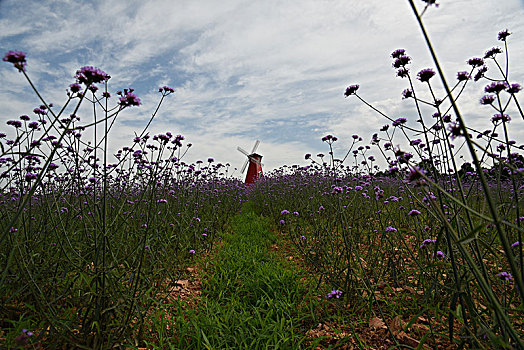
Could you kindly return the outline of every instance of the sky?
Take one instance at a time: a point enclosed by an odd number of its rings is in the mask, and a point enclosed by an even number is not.
[[[0,0],[0,51],[19,50],[26,52],[28,75],[47,101],[59,106],[66,101],[65,91],[74,80],[75,71],[86,64],[97,67],[110,74],[109,91],[113,93],[124,88],[133,87],[144,105],[123,111],[110,135],[110,152],[131,144],[135,132],[140,132],[147,123],[159,99],[158,87],[166,85],[175,88],[175,94],[168,97],[149,129],[151,135],[168,131],[182,135],[194,145],[187,154],[187,162],[210,158],[240,168],[246,157],[235,149],[239,146],[249,151],[257,139],[261,141],[258,151],[263,157],[265,172],[287,164],[306,164],[304,154],[328,153],[327,145],[320,139],[331,133],[340,139],[335,144],[335,156],[342,159],[352,141],[351,135],[358,134],[363,138],[362,146],[368,144],[372,134],[389,122],[353,97],[344,98],[345,88],[351,84],[360,84],[359,95],[392,118],[407,117],[408,125],[416,126],[415,109],[411,100],[402,100],[401,92],[408,86],[407,81],[396,77],[392,65],[391,52],[402,47],[413,59],[410,70],[414,73],[434,65],[407,0],[378,0],[356,1],[338,0],[264,1],[226,0],[78,1],[62,0],[52,1]],[[498,31],[508,29],[513,33],[508,39],[509,49],[510,81],[524,84],[524,78],[524,35],[524,0],[485,0],[481,1],[441,0],[439,7],[429,7],[423,19],[449,82],[454,82],[458,71],[469,70],[466,59],[482,56],[487,49],[504,44],[496,40]],[[8,130],[5,122],[31,112],[40,103],[23,78],[10,64],[0,61],[0,131]],[[467,124],[482,130],[490,127],[491,110],[478,103],[487,82],[470,83],[458,102]],[[510,130],[517,143],[524,144],[524,121],[515,114]],[[428,96],[424,84],[417,82],[416,88],[421,96]],[[443,97],[440,83],[435,77],[435,91]],[[416,4],[421,11],[425,3],[417,0]],[[88,121],[88,113],[80,117]]]

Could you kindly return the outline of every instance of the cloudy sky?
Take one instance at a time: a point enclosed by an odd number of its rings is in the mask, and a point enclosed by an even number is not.
[[[236,149],[238,145],[249,150],[258,138],[261,142],[259,149],[267,170],[286,164],[305,164],[304,153],[328,152],[321,136],[332,134],[338,137],[336,152],[341,157],[350,144],[352,134],[361,135],[367,143],[386,121],[354,98],[345,99],[343,93],[348,84],[360,84],[360,95],[392,117],[406,116],[410,125],[416,125],[412,100],[401,100],[401,91],[407,87],[407,81],[395,77],[390,54],[396,48],[404,48],[413,59],[411,69],[415,73],[424,68],[434,67],[407,0],[336,0],[264,1],[228,0],[82,1],[64,0],[50,1],[0,0],[0,51],[19,50],[27,53],[27,72],[45,98],[59,106],[66,100],[65,91],[78,68],[87,65],[99,67],[112,76],[109,86],[111,92],[132,86],[144,105],[124,111],[111,135],[111,151],[128,144],[147,122],[159,98],[158,86],[169,85],[176,89],[176,93],[168,98],[150,128],[151,134],[168,131],[183,135],[194,145],[188,155],[189,161],[211,157],[239,168],[245,159]],[[524,83],[524,28],[524,0],[441,0],[438,8],[432,7],[424,14],[424,20],[449,81],[454,82],[457,71],[467,70],[466,59],[484,54],[485,50],[503,44],[496,39],[500,30],[509,29],[510,81]],[[0,61],[0,125],[23,114],[28,114],[40,104],[21,75],[9,64]],[[477,103],[487,82],[479,82],[468,87],[461,98],[461,108],[468,125],[485,130],[493,111]],[[511,125],[514,138],[521,144],[524,140],[524,122],[520,117],[515,116]],[[422,96],[426,93],[422,84],[417,82]],[[416,4],[422,10],[424,2],[417,0]],[[439,82],[435,79],[435,88],[439,92]]]

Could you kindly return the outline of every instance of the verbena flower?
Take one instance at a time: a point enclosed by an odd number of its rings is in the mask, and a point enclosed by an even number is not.
[[[488,70],[488,67],[486,66],[482,66],[482,67],[478,69],[477,73],[475,74],[474,79],[475,82],[481,79]]]
[[[351,85],[347,87],[345,91],[345,97],[347,97],[356,93],[356,92],[359,88],[359,85]]]
[[[389,227],[386,227],[385,231],[388,232],[395,232],[399,231],[395,228],[391,226],[387,226]]]
[[[498,54],[503,52],[502,51],[499,47],[493,47],[485,52],[484,59],[491,58],[496,58],[494,57]]]
[[[431,256],[439,258],[444,258],[445,256],[445,254],[441,251],[440,250],[438,251]]]
[[[480,103],[483,105],[490,105],[495,101],[496,97],[492,95],[485,95],[480,99]]]
[[[195,254],[195,250],[194,249],[190,249],[189,252],[189,254]]]
[[[513,94],[517,93],[522,90],[522,88],[519,84],[515,83],[512,84],[506,88],[506,91],[509,93]]]
[[[20,73],[21,72],[24,71],[25,73],[25,67],[27,63],[26,60],[26,55],[24,52],[20,51],[8,51],[3,58],[3,61],[13,63],[14,67],[18,69]]]
[[[467,64],[473,67],[479,67],[484,65],[484,60],[481,58],[472,58],[467,61]]]
[[[426,239],[421,243],[420,248],[423,249],[427,246],[436,242],[436,240],[430,239]]]
[[[507,29],[504,30],[499,32],[498,35],[498,40],[501,41],[506,41],[506,38],[512,33]]]
[[[492,82],[492,83],[486,86],[484,90],[485,90],[486,93],[498,93],[508,88],[508,86],[506,82]]]
[[[403,78],[407,77],[409,73],[409,69],[408,69],[404,67],[397,69],[397,75],[398,77]]]
[[[342,296],[343,292],[339,290],[333,290],[327,294],[327,298],[330,299],[335,298],[339,299]]]
[[[81,89],[81,85],[77,83],[74,83],[69,86],[72,93],[76,93],[80,92],[82,88]]]
[[[400,56],[404,56],[405,54],[405,49],[396,49],[396,50],[392,52],[391,57],[394,58],[399,58]]]
[[[135,94],[131,92],[127,92],[127,93],[120,97],[119,100],[119,105],[124,107],[133,106],[137,106],[141,105],[141,101],[140,100]]]
[[[457,80],[460,81],[466,81],[470,79],[471,79],[471,75],[467,72],[466,71],[462,71],[457,73]]]
[[[111,77],[103,71],[98,68],[91,66],[85,66],[76,71],[75,79],[77,79],[78,83],[82,83],[88,86],[94,83],[101,83],[108,80]]]
[[[409,216],[416,216],[420,214],[421,214],[421,212],[415,209],[411,210],[408,213]]]
[[[407,88],[408,89],[403,90],[402,95],[402,99],[406,99],[412,97],[413,97],[413,91],[411,89]]]
[[[172,88],[168,86],[162,86],[164,87],[160,87],[158,91],[167,95],[167,94],[174,93],[175,90]]]
[[[512,275],[510,273],[506,272],[501,272],[496,275],[500,279],[505,281],[509,281],[513,279]]]
[[[8,122],[7,120],[7,125],[10,125],[16,128],[20,128],[22,126],[22,122],[18,120],[9,120]]]
[[[399,118],[397,118],[394,122],[393,120],[392,126],[397,127],[395,126],[399,126],[406,123],[407,121],[407,119],[402,117]]]
[[[402,55],[398,57],[397,57],[392,65],[393,65],[393,67],[397,69],[405,66],[410,63],[411,59],[412,58],[406,55]]]
[[[517,241],[515,242],[510,246],[513,247],[517,247],[521,245],[521,242]]]
[[[500,122],[498,121],[508,122],[512,119],[506,114],[502,114],[498,113],[500,114],[495,114],[491,119],[492,122],[495,123]]]
[[[281,213],[281,215],[289,214],[290,212],[287,210],[282,210]]]
[[[433,69],[429,68],[427,68],[422,70],[417,73],[417,78],[422,82],[429,82],[430,79],[436,74]]]

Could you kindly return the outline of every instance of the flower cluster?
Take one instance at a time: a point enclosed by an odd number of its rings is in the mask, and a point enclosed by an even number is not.
[[[334,298],[338,299],[342,297],[343,293],[342,291],[338,290],[333,290],[327,294],[327,298],[330,299]]]
[[[21,72],[25,72],[25,68],[27,63],[26,60],[26,55],[24,52],[20,51],[8,51],[3,58],[3,61],[13,63],[14,67],[18,69],[20,73]]]

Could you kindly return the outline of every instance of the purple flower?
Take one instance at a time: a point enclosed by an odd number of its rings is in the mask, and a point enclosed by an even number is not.
[[[38,122],[30,122],[28,125],[29,128],[34,130],[38,128]]]
[[[425,239],[420,246],[421,250],[422,249],[429,245],[430,244],[432,244],[436,242],[436,240],[430,239]]]
[[[496,97],[492,95],[485,95],[480,99],[480,103],[483,105],[490,105],[494,102]]]
[[[431,256],[435,257],[436,256],[438,258],[444,258],[445,256],[445,254],[441,251],[440,250],[438,251]]]
[[[10,125],[16,128],[20,128],[22,126],[22,122],[18,120],[9,120],[8,122],[7,120],[7,125]]]
[[[3,58],[3,61],[13,63],[14,67],[18,69],[20,73],[21,72],[24,71],[25,73],[26,59],[26,55],[24,52],[20,51],[8,51]]]
[[[306,241],[306,237],[302,235],[301,237],[300,235],[300,239],[304,241],[305,239]]]
[[[82,88],[81,89],[81,85],[77,83],[74,83],[69,86],[72,93],[76,93],[80,92]]]
[[[484,60],[481,58],[472,58],[468,60],[467,63],[473,67],[479,67],[483,65],[484,64]]]
[[[417,74],[418,79],[422,82],[429,82],[429,81],[435,74],[434,70],[430,68],[429,68],[419,71]]]
[[[189,254],[195,254],[195,250],[194,249],[190,249],[189,252]]]
[[[141,105],[141,101],[140,100],[134,93],[130,92],[127,93],[119,98],[119,105],[124,107],[131,106],[137,106]]]
[[[486,93],[498,93],[507,88],[508,86],[506,82],[492,82],[492,83],[486,86],[484,90],[485,90]]]
[[[471,77],[469,73],[465,71],[462,71],[457,73],[457,80],[460,81],[466,81],[470,79],[471,79]]]
[[[91,66],[85,66],[77,70],[75,77],[79,83],[84,83],[87,87],[93,83],[99,83],[109,80],[110,76],[98,68]]]
[[[343,292],[339,290],[333,290],[327,294],[327,298],[330,299],[335,298],[339,299],[342,296]]]
[[[522,88],[519,84],[515,83],[514,83],[507,87],[506,91],[509,93],[514,94],[519,92]]]
[[[407,119],[402,117],[401,118],[397,118],[392,124],[392,126],[396,127],[397,126],[401,125],[407,122]]]
[[[396,50],[392,52],[391,57],[394,58],[398,58],[405,55],[405,49],[396,49]]]
[[[506,114],[495,114],[491,119],[492,122],[495,123],[499,121],[508,122],[512,119]]]
[[[403,78],[407,77],[409,73],[409,69],[408,69],[404,67],[397,69],[397,75],[398,77]]]
[[[517,247],[522,244],[520,243],[522,242],[517,241],[515,242],[510,246],[513,247]]]
[[[27,174],[26,172],[25,179],[26,181],[30,181],[36,179],[37,177],[37,175],[29,172]]]
[[[509,281],[513,279],[513,278],[511,274],[507,272],[501,272],[496,275],[500,279],[504,281]]]
[[[414,209],[410,211],[409,211],[408,215],[411,216],[416,216],[420,214],[421,214],[421,212],[415,209]]]
[[[407,88],[408,89],[403,90],[402,95],[402,99],[406,99],[412,97],[413,97],[413,91],[411,89]]]
[[[393,64],[393,67],[397,69],[401,67],[405,67],[406,65],[410,63],[411,59],[412,58],[406,55],[401,55],[397,57],[396,58]]]
[[[507,29],[504,30],[499,32],[498,35],[498,40],[501,41],[506,41],[506,38],[512,33]]]
[[[287,210],[282,210],[281,213],[281,215],[289,214],[290,212]]]
[[[159,92],[163,93],[167,95],[167,94],[174,93],[175,90],[172,88],[168,86],[164,86],[159,88]]]
[[[498,47],[494,47],[486,51],[485,56],[484,54],[484,59],[491,58],[495,58],[496,54],[502,53],[502,50]]]
[[[355,92],[359,89],[359,85],[354,84],[356,85],[351,85],[346,88],[345,93],[344,92],[345,97],[347,97],[351,95],[357,93]]]
[[[285,224],[285,220],[281,219],[283,220],[280,220],[279,222],[281,225]]]
[[[456,137],[463,136],[462,130],[459,123],[458,122],[454,122],[454,123],[449,124],[448,129],[449,130],[451,139],[454,140]]]
[[[305,156],[305,160],[306,160],[310,159],[312,155],[309,153],[308,152]]]
[[[395,232],[399,231],[395,228],[391,226],[387,226],[389,227],[386,227],[385,231],[388,232]]]

